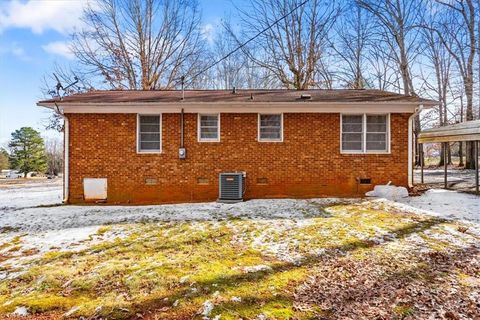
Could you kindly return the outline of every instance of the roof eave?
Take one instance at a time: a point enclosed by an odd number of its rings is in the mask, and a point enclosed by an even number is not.
[[[188,102],[187,101],[172,103],[137,103],[66,103],[48,102],[50,103],[39,102],[38,105],[52,109],[57,105],[60,112],[65,113],[162,113],[178,113],[182,112],[189,113],[262,113],[352,113],[414,113],[419,106],[426,108],[434,105],[417,102],[317,102],[254,102],[218,102],[214,103],[198,102]]]
[[[301,101],[279,102],[246,101],[242,102],[237,101],[213,102],[183,101],[181,100],[177,102],[117,102],[92,102],[87,102],[49,101],[40,101],[35,104],[38,106],[52,108],[58,105],[74,107],[83,107],[87,106],[92,107],[114,107],[119,106],[123,107],[128,106],[187,106],[202,105],[231,106],[244,105],[259,106],[266,105],[270,106],[275,105],[289,106],[308,105],[317,106],[332,105],[360,105],[364,106],[373,105],[403,105],[422,106],[425,108],[431,108],[439,105],[439,102],[429,100],[423,101],[354,101],[356,102],[348,101],[343,102],[327,101]]]

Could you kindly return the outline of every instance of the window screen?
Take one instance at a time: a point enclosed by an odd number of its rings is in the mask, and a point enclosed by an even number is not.
[[[259,117],[259,141],[282,141],[282,114],[260,114]]]
[[[363,152],[363,115],[342,115],[342,151],[348,151]]]
[[[139,115],[139,135],[138,139],[139,141],[139,145],[138,149],[141,153],[143,151],[150,152],[159,152],[161,149],[161,132],[160,115]]]
[[[367,151],[387,151],[387,115],[366,115],[366,147]]]
[[[213,114],[211,115],[199,115],[199,141],[219,141],[219,114]]]

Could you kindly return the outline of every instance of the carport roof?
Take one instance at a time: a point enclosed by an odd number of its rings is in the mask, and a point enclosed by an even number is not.
[[[480,141],[480,120],[475,120],[441,127],[422,131],[419,135],[418,139],[418,143],[450,142],[465,141]]]

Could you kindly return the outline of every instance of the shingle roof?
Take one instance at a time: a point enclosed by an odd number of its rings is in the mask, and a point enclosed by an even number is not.
[[[185,102],[196,103],[223,103],[262,102],[266,103],[271,102],[299,102],[297,101],[318,102],[362,103],[367,102],[377,103],[400,102],[434,105],[439,104],[435,101],[424,99],[418,97],[371,89],[361,90],[338,89],[328,90],[319,89],[311,90],[236,90],[236,94],[229,90],[187,90],[184,92],[185,96]],[[107,91],[93,91],[66,96],[62,100],[58,99],[50,99],[37,102],[40,105],[62,102],[62,104],[73,103],[91,104],[102,103],[172,103],[181,101],[181,90],[111,90]],[[301,95],[309,95],[312,99],[302,99]]]

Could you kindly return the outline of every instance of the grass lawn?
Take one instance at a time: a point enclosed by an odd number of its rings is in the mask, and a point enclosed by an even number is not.
[[[259,218],[261,212],[253,218],[228,216],[202,221],[151,222],[107,225],[100,228],[90,240],[85,241],[81,250],[51,250],[30,260],[28,251],[20,252],[26,259],[9,264],[10,259],[21,250],[22,236],[8,243],[1,244],[0,260],[3,271],[20,272],[0,281],[0,315],[6,315],[25,307],[34,318],[84,317],[116,319],[131,318],[156,319],[342,319],[348,318],[383,319],[449,318],[479,318],[480,281],[479,252],[480,227],[473,225],[405,212],[382,201],[325,205],[311,201],[307,210],[302,207],[296,218]]]

